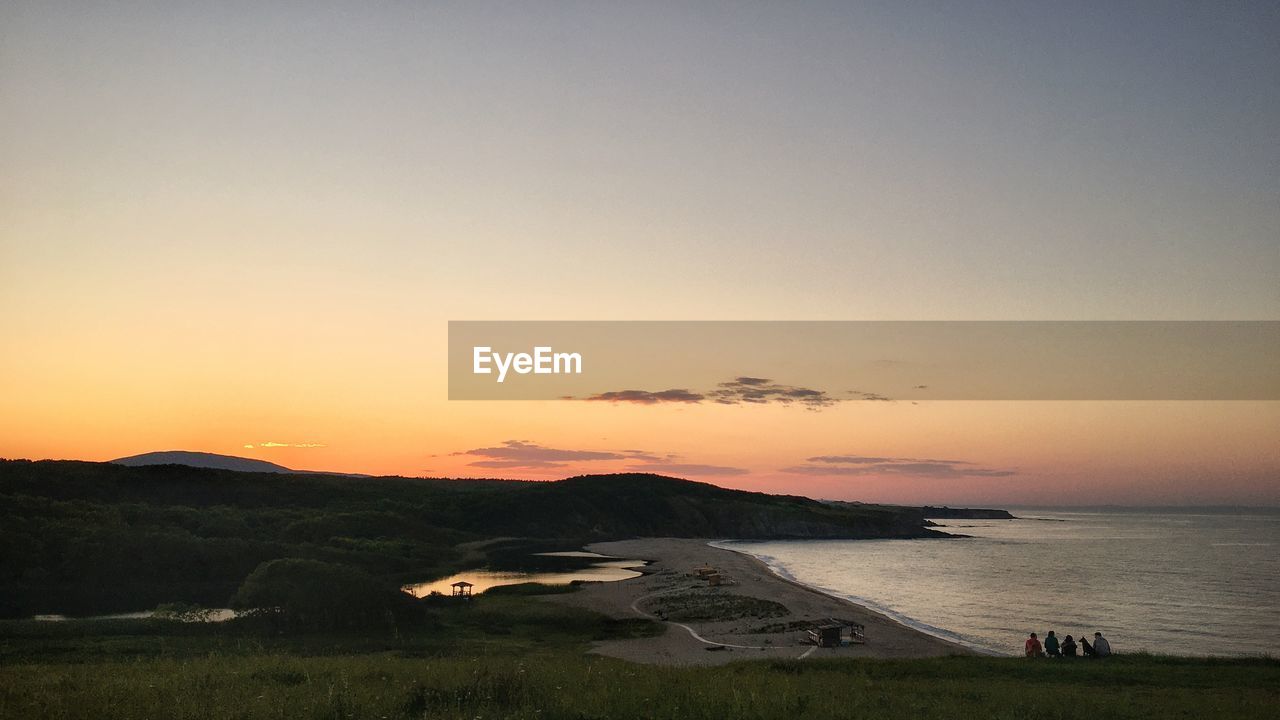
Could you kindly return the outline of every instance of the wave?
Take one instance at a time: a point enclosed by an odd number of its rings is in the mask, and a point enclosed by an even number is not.
[[[859,596],[836,591],[800,580],[773,556],[751,552],[733,547],[735,540],[720,540],[708,542],[712,547],[750,556],[760,561],[774,574],[783,579],[831,597],[847,601],[871,611],[889,618],[905,626],[934,637],[958,644],[981,654],[993,656],[1007,656],[1016,654],[999,651],[972,638],[919,620],[876,602]]]

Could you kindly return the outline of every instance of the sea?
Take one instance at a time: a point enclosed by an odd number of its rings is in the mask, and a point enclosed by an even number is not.
[[[1014,520],[935,520],[944,532],[969,536],[957,539],[725,542],[716,545],[757,556],[779,575],[886,614],[908,625],[991,654],[1020,655],[1027,633],[1055,631],[1058,637],[1104,634],[1115,652],[1147,652],[1177,655],[1280,656],[1280,509],[1081,509],[1013,508]]]

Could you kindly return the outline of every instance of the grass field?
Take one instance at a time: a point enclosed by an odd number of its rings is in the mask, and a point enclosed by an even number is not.
[[[332,718],[825,718],[1271,718],[1280,702],[1280,662],[1264,659],[1240,660],[1180,659],[1135,655],[1099,661],[1057,662],[999,658],[745,662],[712,669],[642,666],[583,654],[591,640],[644,635],[658,629],[646,621],[619,621],[513,594],[477,598],[470,608],[443,607],[431,624],[399,632],[279,636],[244,626],[183,625],[152,621],[44,623],[0,622],[0,718]]]

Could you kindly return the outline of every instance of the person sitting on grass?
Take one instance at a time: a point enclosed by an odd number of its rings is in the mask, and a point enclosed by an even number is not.
[[[1061,657],[1062,655],[1059,644],[1059,640],[1055,635],[1055,631],[1050,630],[1047,635],[1044,641],[1044,650],[1047,655],[1051,657]]]
[[[1112,653],[1111,648],[1107,639],[1099,632],[1095,632],[1094,637],[1093,650],[1096,657],[1100,658],[1109,657]]]
[[[1026,657],[1044,657],[1044,652],[1038,637],[1033,631],[1026,642],[1024,648]]]
[[[1061,652],[1063,657],[1077,657],[1077,645],[1071,635],[1067,635],[1061,645]]]
[[[1082,634],[1080,641],[1081,649],[1083,657],[1096,657],[1094,648]]]

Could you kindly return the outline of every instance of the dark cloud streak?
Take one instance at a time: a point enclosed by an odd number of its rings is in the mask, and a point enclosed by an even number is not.
[[[744,376],[727,382],[720,383],[716,389],[707,394],[709,399],[720,404],[761,404],[774,403],[787,405],[798,404],[814,409],[827,407],[839,402],[824,391],[775,383],[769,379]]]
[[[692,404],[701,402],[705,396],[685,389],[671,389],[662,391],[628,390],[605,392],[585,398],[586,401],[607,402],[621,402],[645,405],[664,403],[685,403]]]
[[[958,465],[972,465],[973,463],[966,461],[938,459],[926,459],[883,457],[848,455],[809,456],[805,462],[811,462],[831,464],[852,464],[913,463],[928,463]]]
[[[529,441],[509,440],[498,446],[478,448],[452,453],[456,456],[471,456],[479,458],[467,464],[471,468],[541,471],[569,468],[572,463],[612,461],[630,462],[626,469],[630,472],[653,472],[680,475],[716,475],[723,476],[748,474],[748,469],[725,466],[678,462],[679,456],[673,453],[659,453],[635,449],[616,451],[578,450],[547,447]]]
[[[1012,470],[982,468],[969,461],[850,455],[815,456],[807,458],[805,465],[794,466],[781,469],[783,473],[823,476],[894,476],[928,478],[1010,477],[1017,474]]]
[[[855,390],[846,391],[847,397],[833,397],[827,391],[778,383],[770,379],[750,376],[740,376],[731,380],[720,383],[713,390],[701,392],[680,388],[657,391],[634,389],[604,392],[581,399],[591,402],[627,403],[641,405],[674,404],[700,404],[705,401],[723,405],[759,405],[768,404],[795,405],[815,410],[827,408],[841,402],[857,400],[889,402],[893,399],[877,393]]]
[[[749,474],[747,469],[734,467],[691,463],[650,463],[648,464],[631,466],[627,469],[634,472],[653,472],[677,475],[727,476]]]

